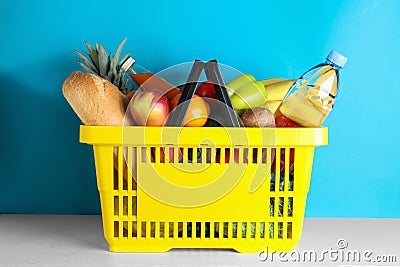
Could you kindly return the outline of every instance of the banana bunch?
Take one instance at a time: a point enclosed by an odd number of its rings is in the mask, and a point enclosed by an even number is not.
[[[247,109],[258,107],[268,108],[274,115],[279,108],[284,98],[295,80],[289,80],[282,78],[273,78],[257,81],[251,74],[244,74],[237,77],[225,85],[230,96],[233,107],[239,115],[240,114]]]
[[[271,78],[263,80],[259,81],[262,82],[265,87],[267,94],[267,98],[266,96],[265,103],[261,106],[270,109],[275,115],[283,101],[290,88],[295,81],[295,79],[289,80],[282,78]]]

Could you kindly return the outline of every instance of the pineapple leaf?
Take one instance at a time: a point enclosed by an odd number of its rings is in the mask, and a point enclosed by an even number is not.
[[[115,64],[112,59],[111,61],[108,72],[107,76],[112,80],[114,80],[116,75],[115,76],[116,70],[115,72],[116,66],[113,64]]]
[[[120,44],[117,49],[113,57],[112,58],[110,66],[110,69],[108,73],[108,76],[112,79],[116,76],[117,72],[117,65],[120,55],[121,52],[124,45],[127,40],[127,36]]]
[[[116,78],[117,74],[117,72],[118,66],[115,66],[112,72],[113,72],[112,75],[114,79]]]
[[[121,92],[125,94],[133,87],[131,82],[128,85],[129,79],[128,74],[121,69],[121,65],[127,60],[131,52],[126,53],[121,60],[119,60],[123,47],[127,40],[125,37],[119,45],[114,55],[108,54],[106,50],[102,44],[95,43],[93,47],[88,41],[84,41],[87,49],[87,53],[80,52],[75,50],[74,51],[81,59],[77,61],[80,66],[89,73],[95,74],[109,81],[119,88]]]
[[[114,79],[114,85],[117,85],[115,86],[120,87],[120,81],[123,74],[122,72],[124,71],[122,69],[118,69],[120,70],[117,72],[117,74]]]
[[[99,70],[99,63],[98,54],[94,48],[86,41],[84,41],[87,48],[89,52],[89,55],[93,63],[94,66],[95,64],[96,69]]]
[[[123,77],[121,86],[120,87],[121,91],[126,94],[127,90],[126,87],[128,80],[128,78],[127,77]]]
[[[75,52],[86,64],[88,68],[92,70],[91,72],[97,73],[98,71],[98,70],[93,64],[91,60],[90,60],[81,53],[79,51],[75,50],[72,52]]]
[[[115,76],[114,79],[114,84],[118,86],[119,85],[120,75],[122,70],[119,70]]]
[[[107,80],[111,81],[109,77],[107,77],[108,70],[110,61],[109,57],[106,52],[103,46],[101,45],[99,45],[99,52],[98,50],[99,56],[99,68],[100,76],[101,76],[108,79]]]
[[[131,80],[128,84],[126,89],[128,90],[126,91],[131,91],[131,90],[133,87],[133,83]]]
[[[81,62],[79,61],[77,61],[78,64],[89,73],[94,74],[98,75],[96,74],[98,73],[96,73],[91,69],[87,66]]]

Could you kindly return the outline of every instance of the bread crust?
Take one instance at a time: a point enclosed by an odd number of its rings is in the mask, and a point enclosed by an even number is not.
[[[124,121],[125,111],[129,101],[127,97],[114,85],[105,79],[93,74],[76,71],[71,74],[64,82],[62,89],[63,95],[81,120],[86,125],[97,125],[110,126],[123,125]]]

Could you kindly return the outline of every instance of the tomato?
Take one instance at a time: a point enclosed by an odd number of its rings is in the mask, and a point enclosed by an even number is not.
[[[214,84],[212,82],[208,81],[201,83],[197,88],[196,90],[196,94],[201,97],[206,97],[216,99],[218,98],[214,88]]]
[[[210,113],[210,108],[209,106],[202,98],[195,94],[190,102],[190,104],[184,120],[184,126],[195,127],[199,127],[204,126],[207,121],[208,117]],[[173,111],[178,104],[179,100],[181,96],[181,92],[173,98],[171,102],[171,107]]]
[[[301,127],[300,125],[283,115],[280,115],[275,118],[275,123],[276,127]],[[281,148],[280,155],[280,168],[281,172],[284,171],[285,165],[285,150]],[[289,169],[291,170],[293,169],[294,161],[294,148],[290,148],[289,153],[290,153],[289,160]],[[275,170],[276,162],[276,158],[274,157],[272,165],[272,170]]]
[[[301,127],[300,125],[283,115],[280,115],[275,118],[275,126],[278,127]]]
[[[234,156],[233,160],[235,164],[238,164],[239,162],[239,151],[238,149],[234,149]],[[231,149],[227,148],[225,150],[225,162],[223,163],[230,163],[230,150]],[[221,163],[220,158],[220,154],[217,154],[216,157],[216,163]]]
[[[127,96],[130,101],[134,95],[136,92],[137,91],[133,90],[129,92],[125,95]]]
[[[293,170],[294,164],[294,156],[295,152],[294,148],[291,148],[288,150],[289,154],[289,170]],[[280,171],[283,172],[285,168],[285,149],[280,149]],[[272,151],[273,162],[272,163],[271,167],[274,172],[276,168],[276,162],[275,151]]]

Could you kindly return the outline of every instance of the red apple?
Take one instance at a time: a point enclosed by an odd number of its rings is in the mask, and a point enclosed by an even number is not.
[[[170,106],[169,102],[167,98],[163,93],[163,92],[157,89],[145,89],[147,90],[140,91],[135,94],[129,106],[129,110],[133,118],[138,125],[145,126],[163,126],[167,118],[170,111]]]
[[[168,159],[170,163],[175,163],[174,160],[174,153],[178,153],[178,162],[180,162],[182,160],[183,156],[183,149],[181,148],[169,148],[163,149],[165,148],[160,148],[160,161],[161,163],[165,163]],[[169,155],[167,159],[166,158],[166,154],[169,153]]]
[[[196,94],[201,97],[205,97],[209,98],[218,99],[217,95],[215,91],[214,85],[212,82],[208,81],[202,83],[197,87],[196,92]]]

